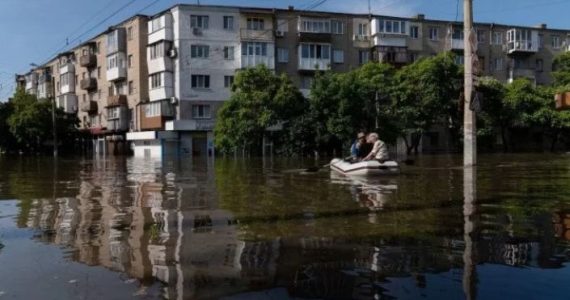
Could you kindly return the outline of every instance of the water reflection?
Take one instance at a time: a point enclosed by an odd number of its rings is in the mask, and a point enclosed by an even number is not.
[[[0,195],[16,195],[21,202],[18,224],[35,230],[34,240],[61,246],[67,258],[89,266],[101,266],[138,281],[137,295],[149,295],[148,290],[158,283],[161,287],[161,298],[173,299],[208,298],[244,299],[254,297],[348,299],[440,298],[447,295],[451,298],[476,299],[501,286],[486,280],[492,273],[487,266],[508,266],[510,274],[521,274],[526,268],[537,270],[559,269],[568,271],[567,261],[570,257],[570,202],[552,201],[541,206],[527,206],[524,198],[551,193],[540,182],[521,189],[512,188],[514,182],[525,182],[516,175],[530,176],[526,169],[502,170],[500,174],[484,166],[478,170],[422,165],[410,168],[400,176],[369,179],[345,177],[335,173],[322,172],[307,176],[282,171],[296,162],[270,161],[160,161],[112,159],[62,163],[50,183],[44,183],[37,166],[3,163],[2,167],[14,172],[14,177],[1,183]],[[42,195],[42,189],[23,192],[16,190],[23,178],[48,190],[51,196]],[[558,172],[545,168],[539,176],[557,178],[569,172],[565,168]],[[554,285],[563,295],[569,288],[560,281]],[[495,185],[496,175],[505,181],[500,187]],[[569,188],[560,183],[557,188],[567,192]],[[532,295],[540,295],[541,290],[538,286]],[[531,165],[534,173],[541,165]]]

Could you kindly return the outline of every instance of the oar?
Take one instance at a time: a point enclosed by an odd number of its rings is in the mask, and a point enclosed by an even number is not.
[[[306,168],[305,172],[317,172],[321,169],[330,167],[331,164],[329,163],[320,167],[318,166]],[[346,160],[352,158],[352,156],[347,156],[349,157],[346,157],[342,160]]]

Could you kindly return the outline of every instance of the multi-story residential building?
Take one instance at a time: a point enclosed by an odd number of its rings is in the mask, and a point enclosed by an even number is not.
[[[389,63],[399,67],[445,51],[455,52],[457,64],[463,64],[464,35],[462,23],[428,19],[423,15],[407,18],[361,14],[354,14],[278,9],[179,4],[151,17],[137,15],[111,28],[68,52],[62,53],[47,64],[16,78],[17,84],[32,93],[50,98],[49,77],[53,78],[51,86],[58,105],[67,112],[77,114],[83,130],[88,131],[95,141],[93,145],[96,153],[124,153],[129,141],[136,156],[196,155],[213,154],[213,131],[217,111],[230,96],[230,88],[237,71],[262,64],[278,73],[286,73],[307,97],[316,70],[346,72],[370,61]],[[515,78],[525,77],[537,84],[551,84],[554,57],[569,49],[569,30],[548,29],[546,25],[527,27],[480,23],[475,25],[473,42],[477,47],[478,75],[492,76],[504,82],[512,82]],[[443,133],[434,131],[425,135],[424,146],[436,150],[443,149],[449,144]]]

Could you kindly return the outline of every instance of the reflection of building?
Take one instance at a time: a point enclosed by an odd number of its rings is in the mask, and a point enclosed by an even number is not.
[[[568,211],[561,211],[563,212],[558,212],[553,214],[553,223],[556,237],[570,241],[570,212]]]

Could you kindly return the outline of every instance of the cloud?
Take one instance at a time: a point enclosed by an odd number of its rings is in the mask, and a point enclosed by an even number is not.
[[[410,17],[418,13],[420,5],[417,0],[370,0],[372,14],[393,16]],[[355,13],[368,13],[368,0],[330,0],[316,10],[329,10],[338,12]]]

